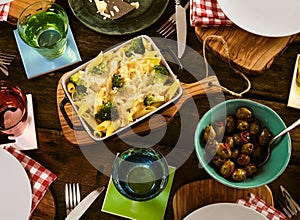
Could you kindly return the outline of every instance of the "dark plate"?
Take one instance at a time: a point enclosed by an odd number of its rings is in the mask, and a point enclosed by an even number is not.
[[[77,18],[85,25],[93,30],[103,34],[116,35],[122,35],[134,33],[142,30],[148,27],[158,20],[165,10],[168,4],[169,0],[138,0],[140,4],[139,8],[132,11],[126,15],[118,19],[114,20],[108,19],[104,20],[102,16],[98,14],[94,1],[90,2],[89,0],[68,0],[70,7]]]

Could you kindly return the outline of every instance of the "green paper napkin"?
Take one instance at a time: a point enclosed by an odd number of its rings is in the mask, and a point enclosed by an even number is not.
[[[118,192],[113,183],[111,177],[110,179],[102,208],[102,211],[112,214],[131,219],[140,220],[144,220],[163,219],[168,200],[175,172],[175,167],[169,167],[169,179],[166,188],[156,197],[150,200],[146,201],[137,201],[131,200],[125,197]]]

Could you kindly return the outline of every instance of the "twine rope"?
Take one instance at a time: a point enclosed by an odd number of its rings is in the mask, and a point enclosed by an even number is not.
[[[235,68],[231,65],[230,59],[229,48],[227,43],[222,36],[214,35],[210,35],[206,37],[203,43],[203,54],[205,65],[206,73],[206,77],[208,77],[208,62],[206,56],[206,44],[208,40],[212,40],[215,39],[221,41],[225,49],[225,52],[227,59],[228,64],[230,68],[234,70],[234,72],[242,77],[247,83],[247,88],[241,92],[239,93],[233,91],[221,85],[211,84],[212,86],[216,86],[221,88],[223,91],[228,93],[234,96],[241,98],[243,94],[247,93],[251,88],[251,83],[250,81],[245,74]]]

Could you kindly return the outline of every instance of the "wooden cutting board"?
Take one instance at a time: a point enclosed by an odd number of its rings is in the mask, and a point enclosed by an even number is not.
[[[231,64],[233,66],[248,74],[260,74],[270,67],[274,60],[288,45],[293,39],[295,35],[284,37],[264,37],[253,34],[234,25],[232,26],[226,26],[203,28],[205,27],[196,27],[195,30],[196,35],[200,42],[203,43],[205,39],[209,36],[213,35],[222,36],[227,43],[229,51]],[[228,57],[225,52],[225,48],[221,42],[221,41],[214,38],[214,39],[207,41],[206,46],[210,49],[216,54],[224,61],[228,62]]]
[[[149,124],[149,120],[145,120],[139,123],[132,127],[132,130],[137,134],[144,134],[151,130],[153,130],[158,129],[162,126],[164,126],[170,122],[173,119],[180,108],[187,100],[193,97],[197,97],[206,96],[207,93],[217,93],[222,92],[220,88],[215,86],[211,86],[210,87],[211,83],[215,85],[219,85],[218,79],[214,76],[212,76],[193,83],[188,84],[184,83],[180,83],[183,89],[183,94],[176,103],[176,105],[171,105],[169,108],[168,106],[161,111],[159,116],[154,115],[151,119],[151,128],[150,130]],[[83,130],[75,130],[71,129],[63,115],[61,111],[60,106],[65,97],[65,94],[61,84],[62,78],[61,78],[58,84],[57,89],[57,101],[58,113],[63,133],[67,140],[73,144],[78,144],[82,145],[95,143],[90,137],[87,132]],[[68,117],[74,126],[79,126],[81,123],[70,103],[69,103],[64,106],[66,114],[67,112]],[[131,130],[128,131],[118,135],[123,138],[132,135]]]
[[[41,0],[14,0],[11,4],[9,12],[8,21],[9,23],[16,24],[19,16],[25,7],[27,7],[29,4],[40,1]],[[54,2],[55,2],[55,0],[49,0],[47,1]]]
[[[256,195],[274,207],[274,204],[272,192],[268,186],[266,185],[257,188],[247,189],[242,189],[232,188],[224,185],[212,179],[206,179],[208,180],[203,180],[192,182],[183,186],[177,190],[173,198],[172,205],[173,206],[174,220],[181,220],[187,215],[193,211],[201,207],[214,203],[228,202],[235,203],[239,199],[246,199],[248,193],[252,193]]]

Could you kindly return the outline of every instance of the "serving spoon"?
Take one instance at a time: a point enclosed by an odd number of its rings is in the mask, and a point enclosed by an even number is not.
[[[274,142],[280,137],[285,134],[299,125],[300,125],[300,119],[299,119],[291,125],[285,129],[283,130],[279,133],[272,139],[271,140],[268,145],[267,148],[267,154],[265,159],[256,166],[259,167],[263,165],[269,160],[271,153],[271,147]]]

